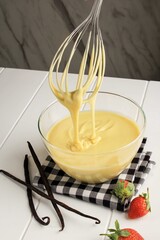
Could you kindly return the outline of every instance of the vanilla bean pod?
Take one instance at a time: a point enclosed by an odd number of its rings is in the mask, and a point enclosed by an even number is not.
[[[0,173],[2,173],[13,180],[27,187],[42,197],[48,200],[53,200],[53,198],[49,196],[32,185],[30,184],[28,184],[22,180],[16,177],[8,172],[4,170],[0,169]],[[73,212],[79,215],[96,221],[94,222],[97,224],[101,223],[99,219],[89,215],[83,213],[63,203],[54,198],[54,199],[58,205],[64,208],[69,211]]]
[[[27,192],[28,200],[31,212],[33,215],[33,216],[36,220],[38,222],[43,225],[48,225],[50,222],[50,218],[48,216],[44,217],[41,219],[38,215],[35,208],[32,195],[32,191],[31,189],[27,187]],[[24,170],[25,180],[27,184],[31,184],[29,171],[28,164],[28,155],[25,155],[24,164]]]
[[[39,160],[30,142],[26,142],[28,143],[28,146],[34,161],[38,169],[43,182],[47,192],[50,197],[52,197],[52,198],[51,202],[54,208],[57,213],[58,216],[61,223],[61,232],[64,228],[64,220],[61,212],[54,199],[54,198],[51,188],[49,184],[46,176]]]

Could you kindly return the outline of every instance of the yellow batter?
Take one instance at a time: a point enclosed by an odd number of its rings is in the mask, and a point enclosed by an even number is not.
[[[123,116],[113,112],[97,111],[95,113],[95,127],[96,137],[92,139],[92,124],[91,111],[87,112],[81,112],[79,116],[79,140],[81,149],[77,149],[77,146],[74,141],[74,130],[71,117],[70,116],[56,123],[48,132],[47,139],[52,145],[48,144],[47,146],[53,158],[62,170],[74,178],[83,182],[92,183],[97,183],[106,181],[118,175],[130,163],[139,147],[141,141],[140,137],[138,141],[133,141],[140,135],[140,130],[135,122]]]
[[[128,144],[138,137],[139,133],[139,129],[136,123],[129,119],[121,115],[112,112],[98,111],[95,112],[95,127],[96,137],[93,141],[92,136],[92,123],[91,112],[81,112],[79,116],[79,140],[81,145],[81,149],[76,149],[74,141],[74,131],[71,117],[66,118],[62,120],[53,126],[50,130],[47,137],[48,141],[52,144],[64,150],[78,151],[82,152],[91,153],[103,153],[115,150],[120,148]]]

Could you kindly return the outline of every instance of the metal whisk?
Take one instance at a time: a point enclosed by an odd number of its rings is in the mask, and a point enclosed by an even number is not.
[[[105,51],[102,37],[101,32],[99,25],[99,17],[102,4],[103,0],[95,0],[92,8],[90,13],[86,19],[67,37],[61,45],[54,57],[49,70],[49,83],[51,88],[53,92],[60,102],[64,105],[71,111],[75,105],[78,112],[83,103],[91,103],[99,89],[104,76],[105,68]],[[87,35],[87,40],[85,49],[82,57],[78,75],[74,90],[72,91],[69,90],[69,79],[68,75],[71,62],[76,51],[78,46],[82,40]],[[68,47],[68,45],[74,42],[73,46],[63,72],[61,76],[59,74],[59,68],[65,51]],[[86,96],[86,93],[89,89],[94,80],[94,87],[91,94]],[[77,112],[74,116],[76,119],[73,119],[73,123],[78,119]],[[56,76],[53,80],[53,71],[55,71]],[[78,136],[75,136],[75,141],[78,141]],[[77,124],[74,128],[78,128]],[[87,65],[89,66],[87,71]],[[71,114],[73,116],[72,111]],[[95,135],[95,133],[92,134]]]

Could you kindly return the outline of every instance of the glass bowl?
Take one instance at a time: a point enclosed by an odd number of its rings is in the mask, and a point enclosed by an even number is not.
[[[106,149],[105,151],[99,152],[95,150],[91,153],[83,152],[74,152],[67,149],[63,149],[53,144],[47,140],[47,135],[52,126],[56,124],[63,119],[70,116],[68,110],[57,100],[49,105],[41,114],[38,121],[38,128],[44,143],[50,155],[60,168],[67,174],[77,180],[88,183],[101,183],[113,178],[120,174],[131,162],[135,156],[139,148],[143,138],[146,122],[146,118],[144,113],[141,107],[137,103],[132,100],[128,98],[114,93],[104,92],[100,91],[97,95],[95,109],[95,111],[107,111],[115,113],[128,118],[132,121],[135,122],[139,129],[139,133],[137,137],[133,140],[127,144],[119,148],[110,151]],[[81,111],[89,111],[89,106],[86,103]],[[63,134],[63,129],[61,129],[61,134]]]

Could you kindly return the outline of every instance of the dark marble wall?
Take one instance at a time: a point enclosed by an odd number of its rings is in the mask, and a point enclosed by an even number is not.
[[[93,0],[0,0],[0,66],[4,67],[25,68],[29,69],[48,70],[53,57],[60,44],[66,37],[89,13]],[[104,0],[100,20],[106,52],[106,75],[109,76],[155,80],[160,80],[160,0]],[[72,64],[71,72],[78,72],[79,61],[77,60]],[[78,55],[81,56],[81,49],[79,49]]]

